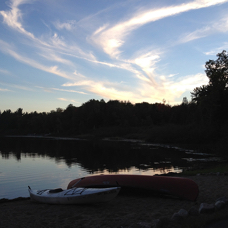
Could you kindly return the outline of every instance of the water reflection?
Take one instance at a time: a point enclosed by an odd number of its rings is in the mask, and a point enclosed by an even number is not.
[[[1,139],[0,152],[2,156],[2,159],[11,159],[13,158],[20,162],[22,156],[30,158],[40,157],[44,158],[46,157],[54,159],[56,163],[64,161],[69,168],[76,164],[80,164],[81,167],[89,173],[118,172],[122,170],[129,172],[133,167],[137,170],[142,171],[151,170],[158,171],[161,173],[172,171],[180,172],[184,166],[188,163],[182,159],[183,153],[184,152],[173,149],[161,148],[144,145],[138,145],[134,142],[120,141],[121,142],[102,140],[97,141],[63,140],[51,140],[36,138],[6,138]]]
[[[85,176],[102,173],[104,174],[113,173],[138,174],[144,174],[148,175],[163,174],[170,172],[177,173],[189,168],[207,162],[201,162],[207,157],[208,163],[213,156],[200,153],[196,151],[186,150],[173,146],[149,144],[134,140],[130,141],[122,140],[123,141],[100,140],[95,141],[75,140],[61,140],[38,138],[9,138],[0,138],[0,198],[13,198],[21,196],[28,196],[27,187],[29,185],[36,189],[61,187],[65,188],[71,180]]]

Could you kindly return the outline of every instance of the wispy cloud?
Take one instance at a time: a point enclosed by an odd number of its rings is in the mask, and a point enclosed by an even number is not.
[[[49,49],[55,50],[55,52],[71,53],[75,55],[76,53],[78,54],[78,58],[87,58],[93,60],[96,58],[90,53],[88,53],[84,51],[76,45],[74,44],[67,44],[63,36],[59,36],[58,32],[54,32],[50,37],[50,34],[42,35],[41,34],[40,38],[35,37],[34,34],[33,34],[25,29],[22,23],[23,15],[19,7],[24,4],[29,3],[31,4],[34,1],[28,0],[10,0],[9,3],[10,10],[8,11],[0,11],[0,15],[4,16],[3,17],[3,22],[8,25],[11,29],[13,29],[17,31],[32,41],[32,43],[27,42],[26,44],[34,47],[35,46],[40,49],[48,48]],[[74,22],[70,20],[70,22],[62,24],[59,23],[58,25],[63,28],[65,27],[69,28],[73,26]]]
[[[64,101],[68,101],[68,99],[62,98],[58,98],[58,100]]]
[[[75,20],[69,20],[66,22],[61,23],[60,21],[56,21],[54,24],[57,29],[62,30],[60,29],[65,29],[69,31],[75,28],[77,23]]]
[[[89,93],[81,92],[83,91],[70,90],[55,88],[50,88],[53,90],[64,92],[77,93],[86,95],[87,94]]]
[[[121,58],[122,48],[127,40],[130,36],[131,32],[146,24],[168,17],[180,14],[191,10],[195,10],[227,2],[227,0],[197,0],[175,6],[152,9],[144,11],[140,11],[135,14],[127,20],[121,22],[112,26],[108,24],[106,24],[100,27],[94,32],[90,38],[94,43],[102,48],[104,52],[108,54],[111,58],[116,59],[122,62],[122,66],[126,66],[128,62],[127,70],[132,72],[140,81],[141,79],[143,85],[151,87],[156,90],[155,86],[156,87],[162,86],[160,82],[158,85],[158,76],[156,73],[157,64],[160,60],[162,51],[145,50],[145,52],[140,55],[136,55],[134,59],[125,59]],[[186,36],[186,42],[200,37],[207,36],[211,32],[211,28],[205,27],[204,30],[200,30]],[[137,65],[141,69],[137,71]],[[225,26],[225,20],[224,23]]]
[[[3,21],[10,27],[16,30],[21,33],[26,35],[34,39],[34,35],[33,34],[29,32],[24,29],[21,22],[22,20],[22,14],[19,8],[19,6],[22,4],[29,3],[32,1],[28,0],[13,0],[9,1],[9,7],[12,9],[9,11],[0,11],[0,15],[4,16],[3,17]]]
[[[138,56],[134,59],[129,62],[131,62],[136,65],[140,67],[142,70],[142,71],[146,73],[147,77],[141,76],[143,75],[138,76],[139,79],[147,82],[151,83],[152,86],[157,86],[157,84],[155,80],[155,76],[154,72],[156,67],[156,63],[159,62],[160,58],[159,54],[155,53],[157,52],[150,51],[150,52],[142,54],[143,55]]]
[[[72,62],[72,61],[66,59],[61,57],[58,53],[56,53],[52,50],[46,50],[46,49],[41,53],[38,54],[45,59],[46,59],[52,62],[56,62],[64,64],[71,66],[75,65]]]
[[[8,83],[0,82],[0,85],[4,85],[2,86],[18,89],[28,91],[33,91],[33,88],[28,86],[18,85],[19,84]],[[14,92],[11,90],[6,89],[6,91],[9,91]]]
[[[108,54],[114,58],[118,58],[121,53],[120,47],[124,44],[127,36],[134,30],[148,23],[152,22],[168,17],[192,10],[208,7],[226,2],[228,0],[196,0],[191,2],[175,6],[166,7],[159,9],[155,9],[139,12],[128,20],[122,22],[115,25],[111,27],[111,26],[106,28],[102,27],[95,31],[91,37],[91,40],[103,48],[104,52]]]
[[[221,46],[212,50],[208,51],[203,54],[207,55],[211,55],[215,56],[216,55],[220,52],[222,51],[220,50],[227,50],[228,48],[228,42],[226,42]]]
[[[89,81],[71,82],[63,84],[63,86],[70,87],[79,86],[90,92],[101,96],[107,99],[129,100],[133,103],[137,103],[142,101],[151,102],[162,102],[163,98],[167,100],[172,104],[174,104],[176,99],[180,96],[186,91],[192,91],[194,88],[203,84],[207,84],[208,80],[205,74],[199,73],[200,74],[184,76],[185,77],[175,81],[172,80],[168,77],[162,77],[160,84],[156,87],[152,85],[148,87],[148,83],[144,81],[140,82],[137,88],[121,88],[121,85],[117,85],[113,83]]]
[[[136,97],[137,97],[137,93],[131,92],[128,90],[122,90],[120,89],[121,85],[116,83],[105,82],[88,80],[83,80],[85,81],[74,82],[70,82],[63,84],[63,86],[70,87],[79,86],[90,92],[101,96],[102,97],[109,99],[129,100],[130,98],[133,100],[137,100]]]
[[[183,93],[183,92],[187,90],[187,91],[191,91],[196,87],[203,85],[201,84],[206,84],[208,83],[208,79],[205,74],[199,73],[195,75],[184,76],[186,77],[180,79],[176,81],[164,81],[163,84],[165,88],[169,88],[169,90],[173,92],[175,94],[179,92]]]
[[[218,21],[211,23],[210,24],[206,26],[196,30],[190,33],[181,36],[180,41],[182,43],[190,42],[191,41],[205,37],[215,33],[224,33],[228,32],[228,18],[226,14],[225,17],[224,17]]]
[[[188,75],[183,78],[174,81],[169,78],[165,77],[162,77],[162,79],[161,83],[159,87],[149,87],[144,83],[141,84],[140,94],[144,99],[144,101],[151,102],[151,101],[156,102],[161,102],[162,98],[169,102],[172,105],[177,104],[176,99],[178,99],[184,92],[188,91],[192,91],[195,87],[200,86],[203,84],[207,84],[208,80],[205,74],[199,73],[200,74],[192,75]]]
[[[2,88],[0,88],[0,92],[6,92],[10,91],[10,90]]]
[[[64,89],[58,88],[49,87],[35,86],[37,88],[44,90],[46,92],[50,92],[57,91],[62,92],[77,93],[86,95],[87,93],[81,91],[71,90]]]
[[[19,34],[23,38],[23,48],[18,44],[6,41],[0,40],[1,52],[9,55],[18,61],[22,63],[45,72],[53,74],[62,78],[66,82],[61,81],[59,88],[51,88],[38,87],[49,92],[58,92],[77,93],[85,95],[92,93],[108,99],[129,100],[134,103],[143,101],[152,102],[160,102],[163,98],[172,102],[179,96],[187,90],[191,90],[199,85],[206,84],[205,75],[201,74],[189,75],[179,80],[171,72],[164,76],[158,75],[156,71],[162,59],[167,52],[164,47],[146,47],[142,49],[133,48],[130,55],[124,53],[124,48],[133,31],[147,24],[186,12],[216,5],[228,2],[228,0],[202,0],[186,1],[182,4],[159,8],[139,8],[138,12],[129,10],[123,19],[119,18],[117,23],[113,23],[105,19],[101,24],[97,17],[98,13],[81,18],[80,21],[60,19],[54,23],[45,21],[49,29],[49,33],[41,33],[42,29],[38,30],[33,35],[32,31],[35,31],[29,23],[25,24],[23,20],[27,16],[21,5],[34,2],[27,0],[9,0],[9,10],[4,11],[0,11],[0,14],[3,18],[3,23]],[[202,28],[186,34],[178,44],[192,41],[209,35],[215,32],[221,32],[228,31],[228,19],[225,17],[218,22],[211,24]],[[119,72],[122,70],[122,76],[127,70],[128,82],[132,79],[134,86],[127,83],[113,83],[111,78],[113,74],[108,73],[107,69]],[[98,68],[106,70],[102,77],[98,78]],[[8,72],[0,69],[1,73],[7,74]],[[67,87],[75,87],[75,89],[64,89]],[[92,18],[97,21],[90,24]],[[24,48],[25,46],[30,48],[28,52]],[[125,81],[124,75],[119,81]],[[64,100],[61,93],[59,100]],[[79,36],[76,34],[82,31]],[[184,76],[179,74],[180,78]]]
[[[57,98],[58,100],[72,103],[76,104],[80,104],[80,102],[76,101],[73,99],[61,98]]]
[[[58,66],[45,66],[34,60],[28,57],[23,56],[19,54],[15,51],[13,49],[9,44],[1,40],[0,41],[0,46],[2,47],[1,51],[8,54],[9,55],[13,57],[19,61],[26,64],[43,71],[54,74],[67,79],[72,79],[72,77],[68,76],[70,75],[64,72],[59,69],[58,70]]]
[[[183,36],[182,37],[180,41],[182,43],[190,42],[191,41],[201,38],[205,37],[212,33],[212,28],[209,26],[202,28],[190,33]]]
[[[1,69],[0,67],[0,73],[8,75],[12,75],[11,74],[8,70],[4,69]]]

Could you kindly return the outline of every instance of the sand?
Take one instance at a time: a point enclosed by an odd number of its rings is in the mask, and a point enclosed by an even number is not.
[[[144,195],[132,195],[120,194],[113,200],[107,203],[95,205],[51,205],[35,203],[27,199],[27,200],[10,201],[0,203],[0,226],[5,228],[20,227],[22,228],[27,227],[46,227],[63,227],[67,228],[78,227],[76,228],[85,227],[97,228],[100,227],[124,227],[122,228],[131,227],[151,227],[153,221],[164,216],[170,218],[176,212],[183,208],[184,209],[188,210],[193,206],[199,207],[200,203],[215,203],[216,199],[223,196],[228,197],[228,176],[218,175],[207,175],[205,176],[196,176],[186,177],[195,181],[199,187],[199,195],[196,201],[194,202],[167,197],[152,196]]]

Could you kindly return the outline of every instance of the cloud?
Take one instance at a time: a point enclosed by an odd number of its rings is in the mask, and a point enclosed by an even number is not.
[[[74,90],[70,90],[55,88],[50,88],[53,90],[64,92],[69,92],[74,93],[85,94],[83,95],[89,94],[84,92]]]
[[[44,50],[43,52],[39,54],[39,55],[48,60],[53,62],[57,62],[71,66],[75,65],[72,62],[72,61],[62,58],[60,55],[51,50]]]
[[[54,23],[55,27],[60,30],[65,29],[69,31],[75,28],[77,23],[75,20],[69,20],[66,22],[60,23],[62,22],[57,21]]]
[[[133,63],[137,65],[141,68],[143,72],[145,72],[148,77],[148,78],[141,76],[143,75],[138,76],[139,79],[146,81],[150,83],[154,86],[157,86],[157,84],[154,78],[155,78],[155,74],[154,73],[156,66],[155,66],[158,61],[159,63],[160,58],[159,54],[157,54],[152,51],[150,52],[145,53],[142,55],[130,61]]]
[[[142,81],[138,84],[137,88],[131,88],[130,86],[124,87],[120,87],[123,85],[113,83],[105,82],[98,82],[90,80],[81,81],[77,82],[70,82],[63,84],[63,86],[70,87],[79,86],[92,93],[94,93],[104,98],[109,99],[115,99],[124,101],[129,100],[133,103],[139,103],[143,101],[151,103],[162,102],[162,99],[168,100],[170,104],[175,104],[175,100],[181,96],[185,91],[192,91],[194,88],[208,83],[208,80],[205,74],[198,73],[200,74],[186,76],[175,81],[170,80],[170,77],[162,77],[160,84],[156,87],[152,85],[148,85],[147,81]]]
[[[227,32],[228,30],[228,18],[227,13],[225,16],[216,23],[215,23],[213,27],[215,27],[218,31],[223,32]]]
[[[7,43],[1,40],[0,41],[1,51],[8,54],[16,59],[20,62],[24,63],[40,70],[42,70],[46,72],[54,74],[67,79],[72,79],[73,77],[74,79],[73,74],[71,78],[68,74],[64,72],[59,69],[58,70],[58,66],[45,66],[41,64],[36,61],[31,59],[31,58],[23,56],[14,51],[12,47]]]
[[[191,75],[187,76],[183,79],[178,80],[172,75],[162,77],[156,74],[158,62],[162,60],[164,53],[158,48],[154,50],[150,47],[140,52],[135,53],[126,60],[121,55],[124,46],[133,31],[146,24],[185,12],[228,2],[228,0],[197,0],[186,3],[161,8],[142,10],[138,11],[130,16],[126,14],[125,19],[116,24],[107,23],[97,26],[93,33],[86,41],[92,41],[102,49],[108,55],[113,59],[105,60],[103,53],[97,52],[97,56],[100,54],[100,60],[93,54],[91,47],[84,43],[80,46],[76,43],[78,40],[73,40],[76,36],[68,40],[63,32],[68,35],[76,28],[84,29],[88,31],[91,27],[82,28],[75,20],[61,22],[57,20],[54,24],[58,31],[51,31],[51,25],[49,34],[41,34],[39,39],[34,35],[23,27],[23,15],[20,9],[20,5],[31,2],[27,0],[10,0],[10,11],[0,11],[0,13],[3,17],[3,22],[11,28],[24,35],[29,42],[25,44],[31,47],[30,52],[34,55],[26,54],[22,54],[20,45],[17,48],[2,40],[0,40],[1,51],[11,56],[17,60],[23,63],[43,71],[57,75],[68,80],[62,85],[65,87],[79,87],[88,92],[82,92],[78,89],[45,88],[46,91],[55,91],[85,94],[92,93],[108,99],[129,100],[134,103],[143,101],[152,102],[161,102],[161,97],[172,102],[186,90],[190,90],[194,88],[205,81],[203,74]],[[80,61],[80,68],[76,66],[76,57],[91,63],[93,67],[98,64],[102,67],[109,67],[129,71],[129,77],[135,78],[133,82],[138,86],[132,86],[126,83],[119,84],[109,82],[112,80],[109,76],[108,81],[97,81],[92,79],[93,72],[88,77],[83,73],[89,71],[80,72],[81,69],[85,68],[84,62]],[[188,42],[211,34],[213,30],[222,31],[227,28],[227,21],[224,17],[221,24],[210,25],[185,35],[181,42]],[[67,72],[66,67],[70,66],[71,72]]]
[[[192,10],[196,10],[202,8],[209,7],[214,5],[221,4],[227,2],[227,0],[196,0],[191,2],[174,6],[166,7],[159,9],[155,9],[139,12],[129,19],[125,21],[119,23],[111,27],[101,27],[92,34],[91,40],[102,48],[104,52],[111,56],[113,58],[119,58],[121,52],[119,48],[124,44],[127,36],[134,30],[146,24],[159,20],[163,18],[173,16],[185,12]]]
[[[214,49],[207,52],[204,52],[205,55],[213,55],[214,56],[221,52],[223,50],[227,50],[228,48],[228,42],[226,42],[221,46],[219,47]]]
[[[41,89],[42,89],[46,92],[50,92],[57,91],[63,92],[76,93],[82,94],[86,95],[87,93],[81,91],[71,90],[56,88],[52,88],[54,87],[50,88],[38,86],[35,87]]]
[[[28,91],[32,91],[34,90],[30,87],[20,85],[16,84],[13,84],[0,82],[0,84],[5,86],[18,89]],[[12,93],[12,90],[5,89],[5,91],[11,91]]]
[[[3,22],[9,26],[10,27],[16,30],[21,33],[26,35],[33,39],[34,39],[34,35],[31,33],[26,31],[23,27],[21,23],[22,18],[22,14],[19,8],[19,7],[21,4],[30,3],[30,1],[28,0],[11,0],[9,3],[9,7],[12,9],[9,11],[0,11],[0,15],[4,16],[3,17]]]
[[[53,45],[53,46],[58,47],[56,46],[60,47],[63,46],[61,47],[66,47],[66,46],[65,42],[64,42],[62,37],[59,37],[57,33],[56,33],[52,36],[51,41]]]
[[[171,74],[167,77],[171,78],[179,74],[179,73],[175,74]]]
[[[11,74],[8,70],[2,69],[0,67],[0,73],[8,75],[12,75]]]
[[[62,98],[58,98],[58,100],[64,101],[68,101],[68,99]]]
[[[139,100],[139,96],[137,99],[137,93],[133,92],[132,92],[129,90],[120,89],[121,85],[118,83],[103,82],[99,81],[98,82],[91,80],[85,80],[83,81],[73,82],[69,82],[62,85],[68,87],[76,86],[79,86],[90,92],[98,95],[105,98],[109,99],[128,100],[130,99],[135,100]]]
[[[108,26],[108,24],[106,24],[102,26],[97,29],[93,34],[93,36],[94,36],[100,33],[105,30]]]
[[[185,43],[201,38],[205,37],[212,33],[212,28],[209,26],[205,26],[207,27],[202,28],[190,33],[183,36],[180,41],[181,43]]]
[[[7,92],[11,90],[0,88],[0,92]]]
[[[208,79],[205,74],[200,73],[193,75],[188,75],[175,81],[169,79],[171,78],[167,77],[160,77],[162,78],[161,83],[158,87],[149,87],[147,84],[143,83],[141,85],[141,94],[140,94],[144,101],[151,103],[156,102],[161,102],[163,98],[164,99],[169,102],[169,104],[173,105],[177,103],[176,100],[181,97],[182,94],[187,91],[192,91],[194,88],[208,83]]]
[[[198,29],[193,32],[183,35],[182,36],[180,39],[180,43],[185,43],[198,39],[202,38],[215,33],[226,33],[228,30],[228,18],[226,15],[225,17],[216,22],[210,23],[211,24],[200,29]]]
[[[8,11],[0,11],[0,15],[4,16],[3,17],[3,22],[13,29],[20,33],[31,40],[33,42],[31,43],[27,42],[26,44],[41,49],[48,48],[48,51],[52,50],[53,51],[61,53],[66,55],[68,54],[72,54],[76,56],[76,54],[78,54],[77,58],[87,58],[93,60],[95,60],[95,58],[90,52],[84,51],[76,45],[74,44],[67,44],[63,36],[59,36],[58,32],[54,32],[52,36],[48,35],[41,35],[40,39],[36,37],[32,33],[28,31],[23,27],[22,20],[23,15],[19,7],[24,4],[28,3],[32,3],[31,0],[11,0],[9,3],[10,10]],[[67,23],[62,24],[57,22],[57,26],[64,28],[68,28],[68,29],[71,27],[76,23],[72,20]]]
[[[56,98],[61,101],[66,101],[71,103],[75,103],[79,104],[81,102],[78,102],[73,99],[60,98]]]
[[[180,80],[174,81],[165,81],[164,80],[163,85],[165,88],[169,88],[169,90],[175,93],[181,92],[182,93],[185,91],[191,91],[196,87],[198,87],[202,85],[202,84],[206,84],[208,83],[208,79],[206,75],[201,73],[197,73],[199,74],[186,76],[183,78],[178,79]]]

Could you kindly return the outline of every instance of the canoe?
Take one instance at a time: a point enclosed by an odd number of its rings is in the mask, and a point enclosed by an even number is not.
[[[43,203],[52,204],[90,204],[106,202],[111,200],[115,197],[116,197],[120,190],[120,187],[101,188],[79,188],[77,187],[69,189],[63,190],[61,188],[52,190],[53,189],[37,190],[33,190],[29,187],[28,192],[29,190],[30,198],[31,200]]]
[[[118,186],[122,188],[122,189],[126,188],[130,188],[138,190],[147,190],[152,193],[153,192],[169,195],[193,201],[197,199],[199,192],[198,185],[194,181],[187,178],[176,177],[160,176],[138,175],[132,175],[119,174],[115,175],[99,175],[89,176],[82,178],[80,178],[73,180],[69,183],[67,188],[69,189],[73,186],[82,187],[114,187]]]

